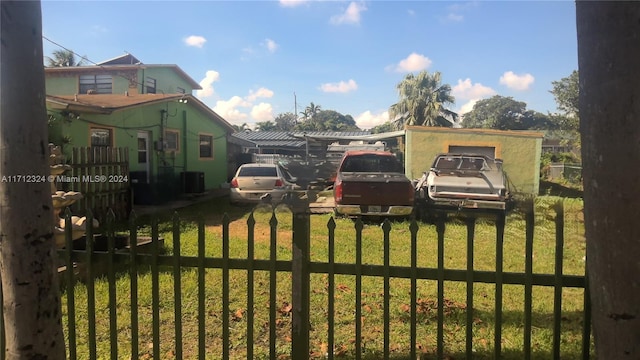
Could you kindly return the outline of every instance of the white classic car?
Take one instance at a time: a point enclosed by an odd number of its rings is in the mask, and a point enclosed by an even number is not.
[[[416,184],[416,204],[419,213],[427,213],[433,210],[450,210],[454,211],[471,210],[507,212],[512,201],[507,177],[502,168],[502,160],[489,157],[485,155],[474,154],[444,153],[436,156],[429,171],[424,173],[422,177]]]

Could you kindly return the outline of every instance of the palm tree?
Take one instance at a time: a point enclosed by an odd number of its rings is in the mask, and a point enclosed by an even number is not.
[[[300,112],[300,115],[302,115],[302,120],[305,121],[309,119],[310,118],[310,114],[306,108],[305,110]]]
[[[75,54],[72,50],[56,50],[52,52],[52,57],[47,57],[47,63],[49,67],[66,67],[81,66],[85,64],[86,57],[82,57],[80,61],[76,61]]]
[[[458,116],[455,112],[447,109],[445,105],[454,103],[455,99],[450,93],[452,88],[447,84],[441,84],[441,76],[440,71],[430,74],[426,71],[422,71],[418,75],[408,74],[396,87],[399,93],[400,99],[397,103],[392,105],[389,110],[389,115],[397,129],[401,129],[406,125],[436,126],[447,127],[451,127],[457,124]]]
[[[234,131],[235,132],[251,131],[251,129],[247,123],[243,123],[242,125],[238,125],[232,124]]]
[[[306,116],[311,118],[312,121],[318,113],[322,110],[320,105],[315,105],[312,101],[309,106],[306,107],[304,112],[302,113],[306,113]]]
[[[300,112],[303,118],[303,122],[296,125],[296,129],[300,130],[313,131],[320,131],[321,126],[318,124],[316,124],[316,117],[322,110],[320,105],[317,105],[312,102],[305,109],[304,111]]]
[[[273,131],[277,129],[277,127],[275,123],[271,121],[265,121],[263,122],[257,122],[255,127],[256,131]]]

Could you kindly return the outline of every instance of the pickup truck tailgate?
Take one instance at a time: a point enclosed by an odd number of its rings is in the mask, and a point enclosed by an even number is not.
[[[342,173],[342,204],[375,205],[413,205],[413,188],[411,184],[403,174],[387,173]]]

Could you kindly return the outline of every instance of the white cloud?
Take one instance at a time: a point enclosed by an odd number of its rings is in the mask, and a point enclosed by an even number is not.
[[[203,90],[197,90],[196,95],[200,98],[212,96],[215,92],[213,87],[213,83],[219,79],[219,73],[212,70],[207,71],[204,79],[199,83]]]
[[[385,111],[374,115],[371,111],[366,111],[356,116],[354,120],[355,120],[357,126],[361,129],[370,129],[374,127],[385,123],[389,120],[389,116],[388,111]]]
[[[471,111],[475,105],[480,99],[474,99],[470,100],[461,106],[460,109],[457,110],[458,115],[461,116]]]
[[[251,103],[238,96],[233,96],[232,98],[226,101],[222,100],[217,101],[213,109],[214,111],[226,120],[232,123],[240,124],[247,121],[248,115],[242,112],[237,108],[244,107],[250,107]]]
[[[348,24],[359,24],[361,19],[361,12],[368,10],[363,2],[351,2],[347,8],[344,13],[337,15],[331,16],[330,23],[335,25]]]
[[[256,105],[253,102],[259,98],[271,98],[274,92],[266,88],[260,88],[255,91],[250,91],[248,95],[244,97],[238,96],[234,96],[227,100],[218,100],[213,108],[214,111],[226,120],[233,124],[240,125],[244,123],[251,123],[250,125],[256,121],[266,121],[274,119],[272,105],[268,103],[262,102]]]
[[[346,93],[352,91],[357,90],[358,86],[356,82],[352,78],[346,82],[341,80],[339,83],[326,83],[321,85],[320,88],[323,92],[329,92]]]
[[[207,40],[203,37],[201,36],[191,35],[184,39],[185,44],[188,46],[196,47],[201,48],[203,47]]]
[[[252,102],[259,98],[270,98],[274,95],[273,91],[266,88],[260,88],[256,91],[251,90],[248,95],[245,99],[250,102]]]
[[[485,98],[484,97],[495,95],[496,91],[489,87],[485,86],[480,83],[472,83],[471,79],[467,77],[464,81],[459,79],[457,84],[452,89],[452,94],[457,100],[459,99],[464,100]]]
[[[270,53],[274,53],[277,49],[279,46],[274,40],[270,39],[266,38],[262,44],[262,45],[267,48],[267,49]]]
[[[516,90],[522,91],[528,89],[530,85],[534,83],[535,79],[532,75],[528,73],[520,75],[516,74],[511,71],[507,71],[501,76],[499,80],[500,84],[504,85],[511,89]]]
[[[428,68],[432,64],[431,60],[423,55],[415,53],[411,53],[408,57],[400,61],[397,65],[388,67],[391,70],[397,72],[411,72],[424,70]]]
[[[457,84],[452,89],[452,94],[456,99],[456,101],[460,100],[467,101],[456,111],[460,116],[472,110],[477,101],[487,97],[495,95],[496,91],[489,87],[485,86],[480,83],[472,83],[471,79],[469,78],[463,80],[459,79]]]
[[[273,113],[273,109],[271,104],[263,102],[259,104],[254,106],[253,107],[250,114],[252,118],[256,121],[268,121],[274,119]]]
[[[286,7],[296,7],[304,4],[308,1],[306,0],[280,0],[279,2],[281,6]]]

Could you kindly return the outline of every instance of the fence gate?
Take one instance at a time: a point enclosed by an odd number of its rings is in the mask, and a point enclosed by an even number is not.
[[[83,198],[72,205],[72,211],[76,214],[83,216],[89,210],[93,211],[93,216],[101,222],[105,221],[107,212],[111,209],[118,220],[126,219],[131,210],[131,190],[130,183],[128,148],[113,147],[76,147],[72,149],[72,154],[69,165],[72,167],[70,181],[66,185],[68,190],[77,191],[83,194]]]

